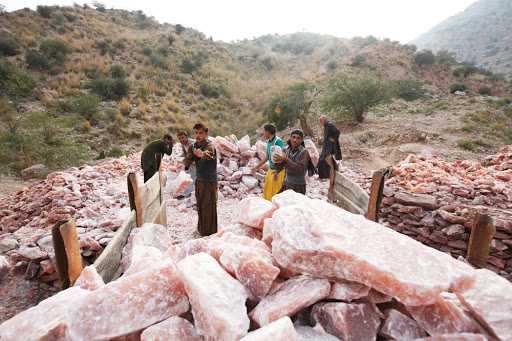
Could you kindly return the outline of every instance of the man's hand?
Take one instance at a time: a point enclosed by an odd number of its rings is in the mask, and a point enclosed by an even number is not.
[[[276,163],[281,163],[286,161],[286,156],[281,156],[276,154],[275,156],[274,154],[274,160],[272,160]]]
[[[202,150],[198,149],[194,149],[193,153],[196,157],[201,158],[202,158],[204,154]]]
[[[250,172],[252,172],[250,173],[254,175],[257,171],[257,168],[256,167],[252,167],[254,168],[251,168]]]

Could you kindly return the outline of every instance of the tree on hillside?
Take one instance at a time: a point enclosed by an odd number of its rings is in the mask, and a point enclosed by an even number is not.
[[[435,56],[431,50],[423,50],[418,52],[417,52],[414,57],[415,63],[419,66],[427,66],[432,65],[434,64],[436,60]]]
[[[363,122],[365,114],[374,106],[384,102],[390,98],[390,94],[389,87],[380,80],[373,78],[364,76],[359,78],[346,76],[338,76],[330,79],[327,89],[321,100],[322,109],[326,112],[332,112],[339,116],[350,116],[357,122]]]
[[[264,114],[268,120],[276,124],[277,129],[283,129],[298,119],[300,122],[302,129],[307,136],[314,136],[313,132],[308,123],[308,116],[310,108],[317,94],[316,89],[312,85],[305,83],[301,83],[290,87],[282,93],[275,96],[265,109]]]

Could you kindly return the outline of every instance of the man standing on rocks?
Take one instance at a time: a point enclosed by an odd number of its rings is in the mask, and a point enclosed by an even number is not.
[[[143,171],[144,175],[144,182],[147,182],[159,169],[161,160],[157,160],[157,154],[161,154],[163,157],[163,154],[171,155],[173,146],[173,139],[171,135],[165,134],[162,140],[155,140],[147,145],[142,152],[141,157],[141,167]]]
[[[264,124],[264,136],[267,142],[266,159],[261,160],[259,164],[252,169],[252,173],[254,173],[262,167],[268,161],[269,168],[267,171],[265,178],[263,192],[263,198],[267,200],[271,200],[273,196],[279,192],[284,182],[285,174],[284,169],[278,170],[272,159],[274,151],[274,147],[283,148],[285,147],[283,140],[276,135],[276,127],[272,124]]]
[[[208,129],[203,123],[196,123],[193,128],[196,142],[192,144],[185,160],[185,167],[190,167],[191,163],[195,163],[196,168],[195,193],[197,205],[198,217],[198,231],[201,236],[207,236],[217,232],[217,194],[218,189],[217,182],[217,157],[215,148],[208,138]]]
[[[328,198],[331,202],[335,200],[334,196],[335,176],[338,166],[336,160],[341,160],[342,158],[341,149],[339,141],[340,131],[330,122],[328,120],[326,116],[322,115],[320,118],[320,122],[324,129],[323,144],[319,160],[318,168],[319,178],[329,178],[329,183]]]
[[[178,132],[177,136],[181,146],[184,157],[186,158],[188,153],[195,141],[189,137],[187,132],[183,130]],[[185,171],[192,177],[193,182],[187,189],[182,196],[179,196],[178,199],[182,199],[190,196],[194,188],[194,183],[196,179],[196,169],[195,164],[191,163],[188,167],[185,167]]]
[[[309,154],[305,147],[303,142],[304,136],[302,130],[297,129],[292,131],[290,139],[288,142],[288,146],[285,150],[284,156],[276,155],[275,159],[276,161],[277,169],[285,169],[285,180],[280,192],[283,192],[290,189],[294,191],[306,195],[306,173],[307,173],[310,160]]]

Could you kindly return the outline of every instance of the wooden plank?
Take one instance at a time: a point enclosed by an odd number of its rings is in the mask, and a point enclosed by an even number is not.
[[[119,270],[123,247],[126,243],[132,228],[136,227],[136,212],[132,210],[128,219],[124,223],[122,227],[117,231],[114,237],[93,264],[98,272],[106,284],[115,278],[116,274]]]
[[[79,276],[83,268],[78,238],[75,224],[73,220],[68,221],[61,221],[54,225],[52,229],[52,237],[55,255],[57,271],[62,284],[62,289],[65,289],[73,285],[76,280]]]
[[[364,207],[364,213],[368,209],[369,197],[367,193],[358,185],[340,172],[337,172],[335,180],[335,187],[337,192],[342,193],[345,198],[349,200],[354,204],[359,207]]]
[[[363,206],[359,206],[346,197],[335,189],[334,193],[336,198],[337,202],[336,204],[340,207],[352,213],[364,215],[365,213],[366,208]]]
[[[153,222],[154,218],[159,214],[161,205],[159,197],[156,197],[152,202],[148,204],[144,211],[143,218],[143,223],[149,223]]]
[[[143,223],[143,209],[142,204],[137,177],[135,173],[129,173],[127,177],[128,192],[129,194],[130,209],[135,211],[136,219],[136,226],[140,227]]]
[[[492,220],[488,215],[477,213],[474,219],[471,231],[467,255],[467,261],[476,267],[482,268],[486,267],[489,255],[491,242],[496,231]]]
[[[164,201],[161,205],[158,214],[154,217],[152,222],[156,224],[161,224],[159,225],[167,226],[167,217],[166,213],[167,209],[166,205],[167,205],[166,201]]]
[[[382,198],[384,186],[384,173],[381,171],[377,171],[373,173],[368,206],[366,217],[370,220],[377,222],[378,220],[378,215]]]
[[[147,182],[140,186],[139,190],[140,194],[141,201],[141,205],[143,212],[151,204],[153,203],[156,198],[157,198],[160,204],[160,174],[161,173],[157,172]]]

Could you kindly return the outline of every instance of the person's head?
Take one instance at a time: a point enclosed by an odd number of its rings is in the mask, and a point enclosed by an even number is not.
[[[208,137],[208,129],[204,124],[200,123],[196,123],[193,127],[194,134],[197,142],[201,142],[205,141]]]
[[[296,148],[302,144],[304,139],[304,135],[302,131],[303,130],[297,129],[295,130],[293,130],[290,137],[290,140],[289,140],[291,148]]]
[[[321,115],[319,119],[321,124],[324,125],[325,125],[325,124],[327,121],[327,117],[325,115]]]
[[[276,133],[276,128],[274,124],[268,123],[269,124],[265,124],[263,128],[264,130],[263,132],[265,139],[269,140],[270,139],[274,137]]]
[[[163,139],[164,143],[165,143],[170,146],[172,146],[173,140],[172,136],[169,134],[165,134],[163,137]]]
[[[184,145],[188,144],[188,135],[186,131],[179,131],[177,135],[178,139],[182,145]]]

